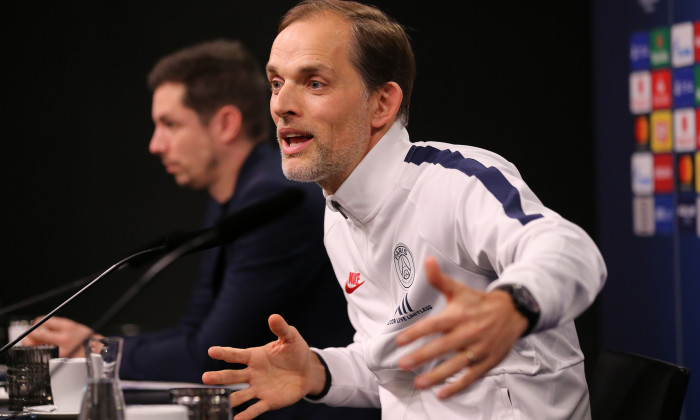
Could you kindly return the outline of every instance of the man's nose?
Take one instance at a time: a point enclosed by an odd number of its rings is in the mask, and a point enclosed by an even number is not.
[[[167,142],[164,136],[160,127],[156,126],[154,130],[153,134],[149,143],[149,152],[154,155],[162,155],[167,149]]]
[[[273,117],[283,117],[291,115],[300,115],[300,101],[297,87],[290,84],[285,84],[276,92],[272,95],[270,101]]]

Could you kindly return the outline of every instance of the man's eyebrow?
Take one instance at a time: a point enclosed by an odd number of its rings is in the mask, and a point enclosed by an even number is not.
[[[325,72],[328,73],[335,73],[335,71],[330,67],[326,65],[322,64],[315,64],[313,65],[308,65],[301,68],[297,70],[297,73],[305,75]],[[273,65],[268,63],[266,66],[266,73],[271,74],[277,74],[278,72],[277,68]]]

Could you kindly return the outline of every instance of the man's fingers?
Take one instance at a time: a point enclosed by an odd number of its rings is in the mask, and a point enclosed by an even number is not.
[[[454,337],[454,333],[446,336],[442,336],[433,340],[411,353],[402,357],[399,361],[399,367],[403,369],[408,370],[453,351],[457,351],[459,346],[464,347],[465,345],[463,340],[457,342],[458,337]]]
[[[235,407],[240,405],[256,397],[254,391],[250,388],[247,388],[231,393],[230,397],[230,401],[231,407]]]
[[[44,325],[41,325],[26,337],[41,343],[59,343],[65,339],[59,331],[55,331],[50,329]]]
[[[400,346],[405,345],[423,336],[437,332],[443,332],[453,327],[455,323],[448,318],[437,315],[436,317],[425,319],[408,328],[399,334],[396,339],[396,343]],[[445,276],[440,269],[434,257],[427,257],[425,263],[426,275],[430,283],[442,293],[449,301],[458,283]]]
[[[61,317],[54,316],[48,319],[44,322],[40,328],[44,328],[50,330],[61,330],[72,327],[76,323],[70,319]],[[35,324],[45,317],[43,316],[36,318],[33,323]]]
[[[396,342],[398,346],[406,345],[423,336],[438,332],[443,332],[454,326],[451,322],[440,315],[435,316],[437,317],[422,320],[397,335]]]
[[[466,369],[464,375],[460,376],[453,382],[442,387],[438,392],[438,398],[442,399],[446,399],[452,396],[458,392],[468,387],[481,377],[491,368],[490,364],[483,361],[478,361],[472,363],[468,369]]]
[[[233,369],[229,370],[213,371],[205,372],[202,376],[202,380],[204,384],[211,385],[227,385],[241,383],[248,383],[249,378],[247,369]]]
[[[247,365],[250,353],[249,349],[239,349],[228,347],[213,346],[208,349],[208,353],[211,358],[224,361],[228,363],[238,363]]]
[[[32,333],[32,334],[29,335],[23,338],[20,343],[25,346],[32,346],[36,345],[45,344],[46,343],[42,341]]]
[[[416,385],[419,389],[424,389],[444,381],[449,377],[466,368],[472,363],[472,356],[463,351],[458,353],[441,363],[433,369],[425,373],[418,376],[415,381]]]
[[[242,412],[236,415],[233,420],[250,420],[268,411],[269,411],[269,406],[263,401],[261,400],[256,403],[252,405]]]

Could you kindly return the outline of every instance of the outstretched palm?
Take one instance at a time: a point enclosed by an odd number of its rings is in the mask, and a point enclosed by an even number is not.
[[[296,329],[288,325],[280,315],[272,315],[269,319],[270,330],[278,336],[277,340],[264,346],[246,349],[239,349],[220,347],[209,348],[209,354],[212,358],[232,363],[238,363],[248,365],[244,369],[207,372],[203,375],[203,383],[208,384],[230,384],[247,383],[249,387],[231,394],[231,406],[236,406],[255,398],[260,400],[235,417],[236,420],[246,420],[251,419],[267,411],[282,408],[298,401],[314,389],[314,384],[319,378],[314,376],[320,365],[314,354]],[[322,380],[326,379],[321,370]]]

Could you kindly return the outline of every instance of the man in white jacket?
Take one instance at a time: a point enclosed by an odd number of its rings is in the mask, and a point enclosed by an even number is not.
[[[305,398],[332,405],[381,407],[383,419],[590,419],[590,411],[582,357],[573,320],[591,304],[604,284],[606,270],[597,247],[582,230],[543,205],[522,180],[516,168],[497,154],[471,147],[432,142],[411,142],[405,127],[416,64],[404,28],[375,8],[334,0],[310,0],[293,7],[283,19],[266,68],[272,92],[270,107],[277,129],[284,173],[289,179],[320,184],[326,197],[325,244],[347,301],[350,318],[356,331],[354,343],[345,348],[311,349],[298,331],[277,315],[270,316],[269,326],[279,339],[263,347],[244,349],[213,347],[208,351],[212,358],[248,365],[247,369],[204,373],[203,380],[209,384],[249,383],[249,387],[231,395],[232,405],[259,399],[235,419],[247,419]]]

